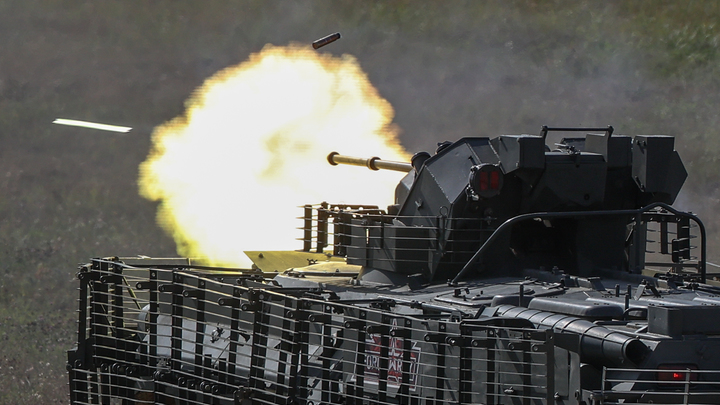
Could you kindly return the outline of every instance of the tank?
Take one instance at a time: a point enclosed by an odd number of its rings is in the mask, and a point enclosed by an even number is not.
[[[613,134],[613,128],[542,128],[540,135],[503,135],[493,138],[475,137],[440,143],[435,154],[417,153],[409,163],[329,154],[329,164],[350,164],[407,173],[395,190],[395,203],[388,207],[325,203],[302,206],[303,239],[296,251],[246,251],[254,265],[249,269],[207,267],[186,258],[98,257],[79,267],[78,345],[67,353],[71,403],[76,404],[456,404],[588,405],[636,403],[687,404],[717,404],[720,391],[720,282],[706,270],[705,228],[697,216],[671,207],[687,176],[671,136],[650,135],[624,136]],[[580,134],[547,147],[547,134],[553,130]]]

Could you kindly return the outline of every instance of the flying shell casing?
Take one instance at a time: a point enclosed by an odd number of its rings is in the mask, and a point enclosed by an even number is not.
[[[337,40],[341,37],[340,33],[335,33],[319,39],[313,42],[312,45],[314,49],[318,49],[333,42]]]

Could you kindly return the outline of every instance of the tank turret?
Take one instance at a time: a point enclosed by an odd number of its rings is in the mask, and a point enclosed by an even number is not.
[[[362,266],[369,272],[392,272],[407,275],[420,273],[427,283],[454,279],[471,257],[476,256],[474,263],[479,270],[499,274],[515,273],[529,266],[558,267],[577,275],[589,275],[594,269],[610,268],[637,271],[642,265],[642,255],[629,255],[627,241],[632,232],[633,211],[653,203],[672,204],[687,175],[673,144],[674,138],[666,136],[639,136],[635,138],[613,135],[613,128],[543,128],[541,135],[504,135],[494,138],[465,138],[447,145],[416,168],[409,164],[401,167],[410,172],[396,189],[396,206],[388,208],[388,216],[365,217],[349,224],[348,262]],[[599,131],[603,134],[588,133],[585,138],[564,138],[553,151],[545,143],[548,131]],[[397,170],[398,161],[387,167],[374,166],[379,158],[361,159],[344,157],[336,162]],[[488,246],[484,244],[504,223],[514,217],[530,213],[544,213],[507,226]],[[339,156],[334,152],[328,158],[331,162]]]

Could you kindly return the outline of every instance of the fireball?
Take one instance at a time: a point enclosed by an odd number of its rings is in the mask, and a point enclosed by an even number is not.
[[[159,203],[157,221],[176,241],[179,254],[199,259],[209,264],[247,267],[250,263],[243,250],[291,250],[301,248],[298,216],[302,215],[301,205],[318,202],[372,204],[382,207],[393,202],[393,190],[402,175],[396,172],[373,172],[354,167],[328,165],[326,155],[333,151],[360,156],[377,156],[390,160],[409,161],[409,155],[398,142],[392,107],[372,85],[354,57],[347,55],[339,57],[318,53],[305,46],[293,45],[283,47],[268,45],[261,52],[251,55],[247,61],[219,72],[197,89],[186,103],[185,114],[155,128],[152,137],[153,148],[140,168],[139,187],[141,196]]]

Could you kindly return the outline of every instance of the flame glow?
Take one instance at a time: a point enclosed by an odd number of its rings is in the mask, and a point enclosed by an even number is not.
[[[398,143],[391,105],[380,96],[352,56],[335,57],[318,53],[300,45],[281,47],[268,45],[259,53],[251,55],[248,61],[220,72],[206,81],[187,102],[185,114],[156,128],[153,134],[153,147],[146,161],[141,165],[139,183],[141,196],[159,202],[158,221],[175,239],[179,254],[204,259],[211,264],[247,267],[249,262],[243,250],[291,250],[299,248],[300,205],[320,202],[386,205],[392,203],[394,189],[403,174],[388,171],[372,172],[361,167],[329,166],[325,156],[333,151],[360,157],[378,156],[388,160],[409,161],[409,156]]]

